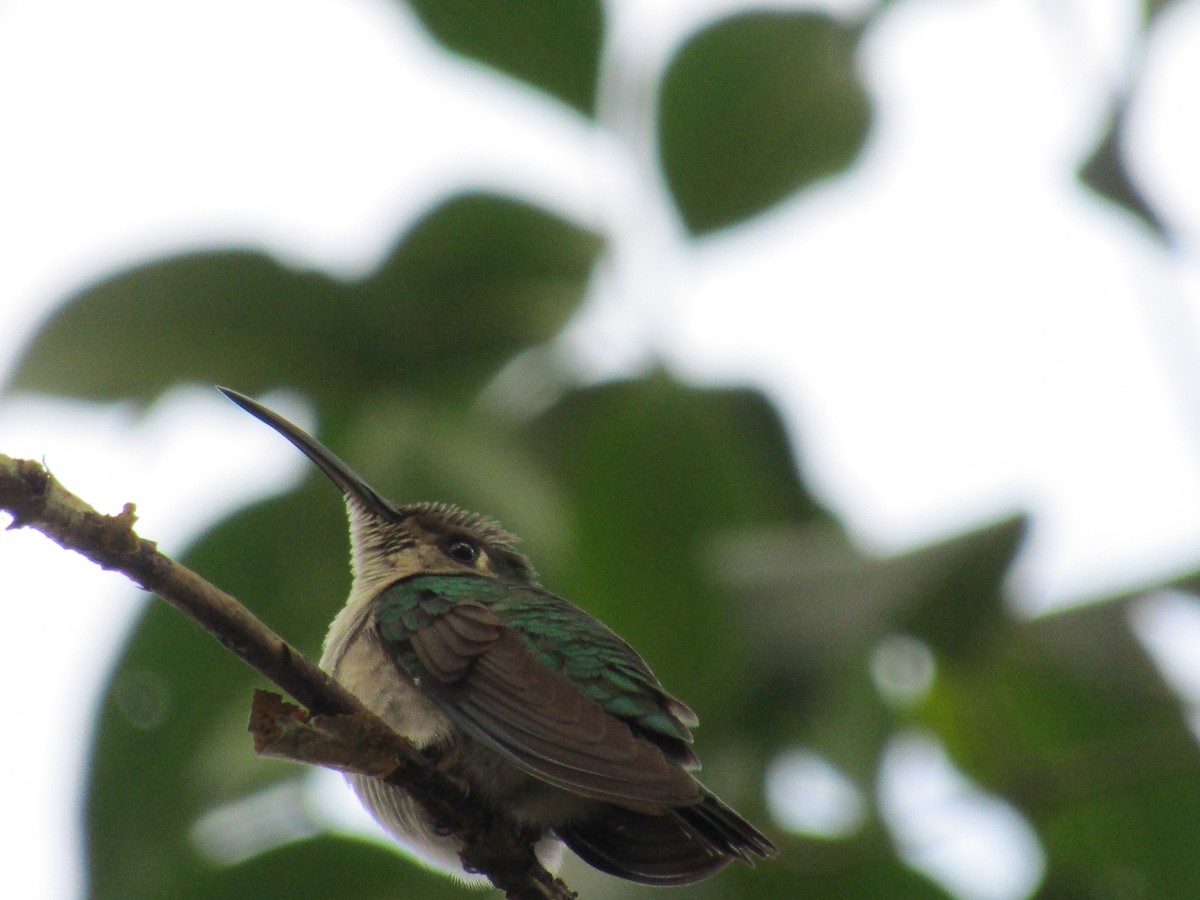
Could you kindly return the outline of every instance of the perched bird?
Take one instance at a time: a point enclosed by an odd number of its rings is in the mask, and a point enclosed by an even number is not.
[[[352,586],[348,600],[329,628],[320,665],[419,749],[437,749],[451,773],[466,782],[473,796],[519,827],[541,829],[536,851],[543,864],[556,869],[564,844],[595,868],[632,881],[657,885],[687,884],[708,877],[732,861],[774,856],[773,842],[702,786],[692,773],[700,765],[690,746],[696,714],[665,690],[639,655],[609,628],[579,608],[541,588],[531,562],[516,549],[514,537],[490,520],[443,503],[393,505],[370,487],[325,446],[277,414],[245,396],[222,387],[224,395],[294,443],[331,479],[345,497],[350,521]],[[457,837],[442,833],[405,791],[363,775],[346,777],[361,801],[386,829],[425,863],[464,878]]]

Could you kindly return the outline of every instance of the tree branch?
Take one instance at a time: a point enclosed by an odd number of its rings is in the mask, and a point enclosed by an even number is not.
[[[464,841],[462,860],[468,869],[485,875],[513,900],[564,900],[577,896],[539,864],[532,850],[537,835],[524,834],[468,798],[461,784],[438,769],[436,764],[367,710],[361,702],[315,664],[272,631],[238,601],[158,551],[154,542],[139,537],[133,529],[136,508],[130,503],[116,516],[103,515],[61,486],[40,463],[0,455],[0,508],[13,516],[9,528],[30,527],[106,569],[120,571],[200,624],[225,646],[307,708],[307,712],[265,692],[256,692],[250,726],[257,752],[369,775],[399,786],[420,801],[436,819]]]

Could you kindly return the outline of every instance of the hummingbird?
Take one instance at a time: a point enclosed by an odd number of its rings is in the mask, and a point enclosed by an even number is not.
[[[320,442],[272,410],[235,391],[219,387],[226,397],[294,443],[333,483],[345,498],[350,526],[352,584],[349,597],[329,628],[319,665],[420,750],[436,752],[444,768],[467,785],[471,795],[518,828],[539,835],[534,850],[543,865],[556,872],[564,845],[593,867],[620,878],[651,885],[682,885],[708,878],[735,859],[748,863],[775,855],[773,842],[696,780],[699,761],[691,747],[697,714],[666,691],[637,652],[598,619],[543,588],[531,563],[516,547],[516,538],[490,519],[438,501],[396,505],[385,499]],[[362,804],[398,842],[425,864],[467,881],[459,856],[462,841],[442,829],[401,787],[351,773],[346,779]]]

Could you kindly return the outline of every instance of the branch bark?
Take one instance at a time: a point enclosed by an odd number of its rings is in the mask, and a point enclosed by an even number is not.
[[[461,856],[467,869],[482,873],[512,900],[566,900],[577,895],[541,866],[532,850],[536,835],[523,834],[468,798],[462,786],[365,708],[363,704],[324,671],[270,629],[237,600],[158,551],[155,542],[139,537],[133,527],[136,517],[133,503],[114,516],[103,515],[65,488],[40,463],[0,455],[0,508],[13,516],[9,528],[29,527],[38,530],[65,548],[76,551],[104,569],[119,571],[196,621],[225,646],[300,703],[305,709],[285,703],[275,694],[256,692],[250,724],[257,752],[369,775],[396,785],[410,793],[465,843]]]

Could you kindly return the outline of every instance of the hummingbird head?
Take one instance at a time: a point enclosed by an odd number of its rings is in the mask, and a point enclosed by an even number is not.
[[[321,442],[268,408],[235,391],[220,386],[223,395],[291,441],[338,487],[345,499],[350,520],[352,569],[354,578],[353,596],[369,597],[390,583],[419,572],[473,572],[524,585],[536,585],[538,577],[528,559],[515,548],[516,538],[490,520],[446,503],[420,503],[398,507],[385,499]]]

